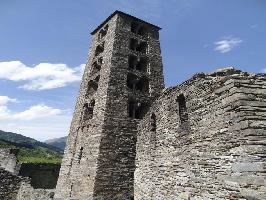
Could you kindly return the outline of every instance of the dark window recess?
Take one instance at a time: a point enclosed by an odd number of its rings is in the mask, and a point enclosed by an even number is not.
[[[98,40],[100,40],[104,37],[106,36],[108,29],[108,25],[107,25],[102,29],[101,29],[98,35]]]
[[[136,66],[136,70],[142,71],[145,72],[147,71],[147,62],[148,64],[147,58],[141,57],[143,58],[140,58]]]
[[[101,56],[100,59],[99,57],[97,61],[98,65],[102,65],[103,62],[103,58]]]
[[[133,38],[130,39],[130,44],[129,46],[131,50],[139,52],[144,54],[145,52],[146,54],[147,46],[147,42],[142,42],[138,43],[138,40]]]
[[[140,26],[137,34],[141,35],[142,36],[146,35],[147,34],[147,30],[144,26]]]
[[[96,47],[95,56],[97,56],[103,52],[104,50],[104,42],[101,44],[100,44]]]
[[[95,99],[91,100],[90,105],[89,103],[90,113],[89,113],[91,116],[92,119],[95,103],[95,100],[93,100]]]
[[[136,102],[134,100],[130,100],[128,105],[129,115],[130,118],[135,118],[135,111],[136,107],[135,109],[136,105]]]
[[[127,87],[134,91],[135,91],[136,84],[138,81],[138,77],[136,75],[129,73],[127,76]]]
[[[137,56],[131,55],[130,55],[128,59],[129,67],[131,69],[136,69],[137,63],[138,63],[138,59]]]
[[[131,99],[132,100],[129,100],[128,108],[129,112],[129,117],[135,119],[142,119],[147,112],[149,108],[149,104],[145,103],[141,103]]]
[[[91,80],[91,82],[90,80],[88,84],[86,96],[93,96],[96,92],[98,88],[98,82],[96,81]]]
[[[137,35],[138,30],[138,26],[139,26],[137,22],[132,22],[131,25],[131,32],[136,33]]]
[[[137,49],[135,50],[141,53],[146,53],[147,45],[147,43],[145,42],[140,42],[138,45]]]
[[[101,65],[96,61],[95,61],[92,66],[92,75],[98,73],[101,69]]]
[[[154,131],[155,132],[157,127],[156,126],[156,117],[154,113],[152,113],[151,118],[151,131]]]
[[[140,71],[146,72],[147,70],[147,65],[148,61],[147,58],[143,57],[139,58],[137,56],[131,55],[130,55],[128,59],[128,62],[129,66],[128,64],[129,69],[134,69]]]
[[[70,197],[72,197],[73,185],[73,183],[71,183],[70,190]]]
[[[147,29],[143,26],[136,22],[132,22],[131,25],[131,32],[132,32],[134,33],[142,36],[146,35],[147,31]]]
[[[95,100],[91,100],[90,104],[86,103],[83,105],[82,118],[83,122],[84,121],[91,119],[92,119],[93,115],[94,108],[95,104]]]
[[[188,115],[187,111],[186,102],[185,98],[183,94],[180,94],[177,99],[177,101],[179,105],[179,115],[181,124],[182,124],[188,121]]]
[[[135,88],[137,91],[141,91],[139,92],[145,93],[149,92],[149,82],[147,78],[145,77],[141,77],[143,78],[140,78],[136,84]]]
[[[149,109],[149,105],[146,103],[138,103],[137,106],[137,108],[135,112],[135,118],[138,119],[142,119],[148,111]]]
[[[135,39],[131,38],[130,41],[130,49],[134,51],[136,51],[136,50],[138,46],[138,41]]]
[[[79,165],[83,154],[83,147],[81,147],[79,152],[78,159],[78,160]]]
[[[148,93],[149,91],[149,82],[148,78],[144,77],[140,78],[135,75],[131,73],[128,73],[127,78],[127,87],[133,91],[134,92],[138,91],[139,92],[144,93]]]
[[[98,84],[100,77],[100,75],[99,75],[95,78],[95,82],[97,82]]]

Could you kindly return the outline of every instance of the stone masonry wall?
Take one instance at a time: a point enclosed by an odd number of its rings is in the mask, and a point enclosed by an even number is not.
[[[3,200],[16,200],[17,194],[20,187],[21,183],[23,179],[22,177],[17,176],[14,174],[1,168],[0,169],[0,199]]]
[[[89,101],[86,96],[86,93],[94,59],[94,54],[98,43],[97,40],[97,36],[94,36],[92,40],[92,46],[89,53],[89,58],[84,73],[80,88],[80,93],[77,102],[74,115],[72,121],[70,131],[67,142],[61,167],[55,195],[56,199],[64,199],[71,198],[71,196],[78,196],[80,198],[92,198],[97,166],[97,162],[100,139],[105,108],[107,91],[106,84],[108,83],[109,73],[109,68],[105,67],[110,61],[107,55],[111,55],[112,43],[112,38],[110,37],[113,33],[109,33],[110,40],[105,44],[106,52],[106,56],[103,54],[103,65],[100,74],[99,86],[95,95],[95,103],[93,115],[93,119],[87,122],[81,122],[84,103]],[[80,161],[78,160],[80,148],[83,147],[83,155]],[[109,28],[115,28],[115,21],[111,20],[109,24]]]
[[[54,189],[35,189],[31,186],[30,181],[29,179],[28,181],[24,181],[22,182],[18,191],[17,197],[16,200],[52,200],[54,196]]]
[[[135,200],[156,200],[201,199],[266,199],[266,160],[265,156],[266,106],[266,75],[254,75],[228,68],[211,74],[198,74],[181,85],[173,88],[166,89],[163,94],[153,105],[150,111],[140,125],[137,140],[137,149],[134,196]],[[185,98],[185,104],[179,101],[182,93]]]
[[[20,167],[19,161],[18,163],[16,156],[17,152],[17,150],[16,149],[4,148],[0,148],[0,167],[14,174],[18,174]]]
[[[55,189],[58,178],[60,168],[60,164],[38,164],[26,163],[22,163],[21,166],[19,173],[20,176],[26,177],[30,177],[30,182],[32,187],[36,189],[38,188],[45,189]]]
[[[160,53],[160,47],[158,38],[146,37],[145,38],[131,33],[130,26],[133,17],[121,13],[117,13],[110,18],[93,35],[93,39],[86,68],[83,77],[73,119],[72,122],[58,181],[55,195],[55,199],[131,199],[133,195],[135,160],[135,145],[136,141],[137,125],[140,120],[130,119],[128,116],[128,103],[130,96],[149,103],[158,95],[163,87],[162,63]],[[137,94],[137,96],[127,89],[127,77],[129,70],[129,55],[140,56],[136,52],[131,52],[129,48],[131,37],[139,40],[146,41],[149,45],[149,53],[141,56],[148,56],[150,63],[153,67],[148,72],[131,72],[132,74],[136,73],[140,76],[148,76],[150,83],[149,93],[145,94]],[[93,109],[93,114],[88,120],[88,116],[84,115],[86,106],[92,102],[96,102]],[[159,32],[155,26],[147,25],[151,32]],[[90,84],[97,82],[97,87],[91,88]],[[106,30],[105,37],[100,34]],[[100,65],[100,69],[95,70],[97,66]]]

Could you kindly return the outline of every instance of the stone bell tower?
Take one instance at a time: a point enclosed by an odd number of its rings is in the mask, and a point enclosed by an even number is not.
[[[119,11],[116,11],[92,32],[92,46],[89,53],[89,57],[83,77],[66,147],[55,194],[55,199],[102,200],[129,200],[134,199],[134,195],[135,146],[137,137],[137,126],[139,122],[148,110],[151,103],[161,92],[164,87],[162,60],[160,51],[159,34],[160,28],[156,26]]]

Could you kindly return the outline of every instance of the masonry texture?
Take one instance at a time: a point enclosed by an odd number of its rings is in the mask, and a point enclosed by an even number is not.
[[[266,76],[250,74],[236,70],[232,68],[228,68],[209,74],[198,74],[178,87],[166,89],[152,106],[149,112],[140,124],[138,134],[135,179],[135,200],[162,199],[266,199],[265,164],[266,98]],[[155,125],[154,126],[154,115],[156,120]]]
[[[266,199],[265,168],[266,94],[266,74],[251,74],[230,68],[226,68],[210,74],[199,73],[189,80],[176,87],[164,89],[163,70],[159,39],[159,27],[118,11],[116,11],[92,32],[92,45],[83,77],[60,172],[55,194],[55,200],[141,200],[210,199]]]
[[[133,199],[134,193],[135,150],[137,130],[137,125],[149,107],[152,102],[160,93],[164,86],[162,72],[162,64],[158,34],[159,28],[153,25],[144,22],[120,12],[116,12],[105,22],[92,33],[93,39],[88,62],[85,70],[77,103],[75,113],[73,118],[57,186],[55,198],[64,199]],[[146,26],[145,33],[137,34],[132,32],[131,24],[137,22],[136,26]]]
[[[60,164],[40,164],[22,163],[19,171],[19,175],[25,177],[30,177],[30,182],[31,186],[35,189],[41,188],[42,189],[54,189],[56,186],[57,181],[59,173],[60,168]]]
[[[17,149],[4,148],[4,149],[0,148],[0,200],[51,200],[54,195],[54,190],[52,189],[46,190],[48,189],[34,189],[31,184],[31,179],[28,177],[18,176],[21,165],[18,161],[16,156],[18,151]],[[48,178],[44,177],[42,178],[45,180]],[[45,167],[43,166],[38,168]]]

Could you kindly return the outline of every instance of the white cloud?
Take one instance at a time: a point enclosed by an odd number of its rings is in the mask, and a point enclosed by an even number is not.
[[[10,102],[17,102],[17,99],[13,99],[8,97],[9,96],[0,96],[0,106],[5,105]]]
[[[68,67],[66,64],[61,64],[41,63],[32,67],[29,67],[19,61],[11,61],[7,62],[0,62],[0,79],[5,79],[13,81],[22,81],[27,82],[19,87],[28,90],[44,90],[57,88],[62,87],[74,82],[80,81],[85,65],[83,64],[77,67],[73,68]]]
[[[57,109],[47,106],[43,104],[38,104],[40,105],[36,105],[32,106],[26,110],[21,112],[17,112],[15,113],[8,109],[8,107],[3,105],[0,105],[0,120],[20,120],[25,121],[37,119],[52,116],[59,115],[63,113],[63,111],[59,109]]]
[[[242,42],[242,40],[238,38],[228,37],[225,38],[219,41],[217,41],[213,44],[215,44],[215,48],[214,49],[215,51],[219,51],[221,53],[225,53],[230,51],[234,48],[241,44]]]
[[[262,68],[262,73],[266,73],[266,68],[264,68],[263,70]]]
[[[45,140],[49,138],[61,137],[67,135],[70,122],[71,118],[71,115],[68,110],[63,110],[51,107],[44,104],[34,105],[28,108],[23,111],[17,112],[10,110],[7,104],[10,103],[19,102],[17,99],[6,96],[0,96],[0,130],[9,131],[19,133],[29,137],[32,137],[39,140]]]
[[[63,111],[59,109],[56,109],[45,105],[39,104],[41,105],[36,105],[29,108],[29,109],[19,113],[17,113],[12,116],[14,119],[25,120],[31,120],[45,117],[58,115],[62,113]]]
[[[71,121],[72,116],[63,114],[61,115],[50,116],[48,117],[31,120],[21,121],[23,120],[1,120],[0,118],[0,130],[8,131],[17,133],[22,134],[26,136],[34,138],[38,140],[43,141],[49,139],[65,136],[69,133],[68,132]]]

